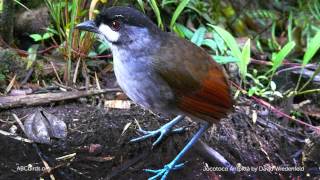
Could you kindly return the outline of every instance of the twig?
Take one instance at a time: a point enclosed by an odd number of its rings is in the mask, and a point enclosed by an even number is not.
[[[54,84],[59,87],[64,89],[72,91],[72,90],[75,91],[79,90],[68,86],[66,86],[57,82],[58,81],[53,81],[53,85]]]
[[[75,70],[73,77],[73,83],[75,84],[77,80],[78,72],[81,60],[81,58],[78,58],[78,59]]]
[[[278,75],[283,72],[290,71],[298,69],[300,69],[305,68],[301,65],[296,65],[298,66],[295,66],[279,70],[280,71],[277,71],[275,75]],[[310,67],[314,67],[316,65],[310,64],[308,64],[304,67],[306,68]]]
[[[221,155],[220,153],[213,149],[205,143],[203,141],[199,140],[194,147],[197,152],[205,159],[211,163],[219,165],[227,168],[229,173],[235,174],[236,172],[236,168]]]
[[[55,66],[51,60],[50,63],[56,76],[58,81],[59,81],[60,84],[63,84],[57,71],[55,67]]]
[[[25,134],[27,134],[25,130],[24,126],[20,119],[18,118],[16,114],[13,113],[12,115],[20,127],[24,133]]]
[[[1,134],[10,138],[20,141],[28,143],[33,143],[33,141],[19,136],[15,134],[1,130],[0,129],[0,134]]]
[[[25,77],[21,82],[21,86],[22,85],[26,84],[32,75],[34,71],[34,69],[33,65],[32,65],[30,69],[28,71]],[[33,61],[33,63],[34,65],[35,61]]]
[[[116,92],[121,91],[120,89],[116,88],[114,89],[90,90],[88,91],[76,91],[57,93],[36,94],[28,95],[12,96],[0,97],[0,109],[5,109],[18,107],[23,106],[32,106],[36,105],[49,104],[49,103],[61,101],[66,100],[76,99],[82,97],[97,95],[112,92]]]
[[[11,90],[15,82],[16,78],[16,73],[14,76],[7,87],[5,91],[5,94],[9,93]]]

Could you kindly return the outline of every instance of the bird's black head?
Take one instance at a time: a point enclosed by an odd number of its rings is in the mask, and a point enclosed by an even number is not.
[[[149,35],[157,34],[161,31],[148,17],[141,12],[133,8],[129,7],[113,7],[109,8],[104,8],[99,14],[94,21],[86,21],[77,25],[77,28],[81,30],[85,30],[97,33],[99,37],[105,40],[113,45],[123,45],[131,43],[135,41],[141,41],[141,38],[145,38]]]

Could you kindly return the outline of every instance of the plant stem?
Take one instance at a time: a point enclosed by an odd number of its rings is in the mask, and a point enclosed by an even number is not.
[[[305,94],[314,93],[320,92],[320,89],[311,89],[313,90],[308,90],[296,93],[295,95],[301,95]]]

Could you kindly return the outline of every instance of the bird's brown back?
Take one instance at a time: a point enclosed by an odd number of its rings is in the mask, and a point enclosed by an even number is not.
[[[211,57],[207,52],[188,41],[177,37],[168,33],[164,33],[161,38],[162,44],[158,54],[161,54],[154,63],[154,67],[162,78],[166,81],[173,90],[176,97],[176,105],[180,110],[211,123],[216,123],[232,109],[233,102],[231,96],[229,83],[223,70]],[[172,59],[172,61],[163,62],[161,59]],[[165,58],[160,56],[170,56]]]

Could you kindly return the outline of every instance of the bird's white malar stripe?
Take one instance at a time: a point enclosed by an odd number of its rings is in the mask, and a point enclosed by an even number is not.
[[[120,36],[119,32],[114,31],[107,25],[102,23],[99,27],[99,31],[105,36],[108,41],[113,42],[117,42]]]
[[[124,16],[120,14],[119,15],[115,15],[115,17],[122,17],[123,19]]]

